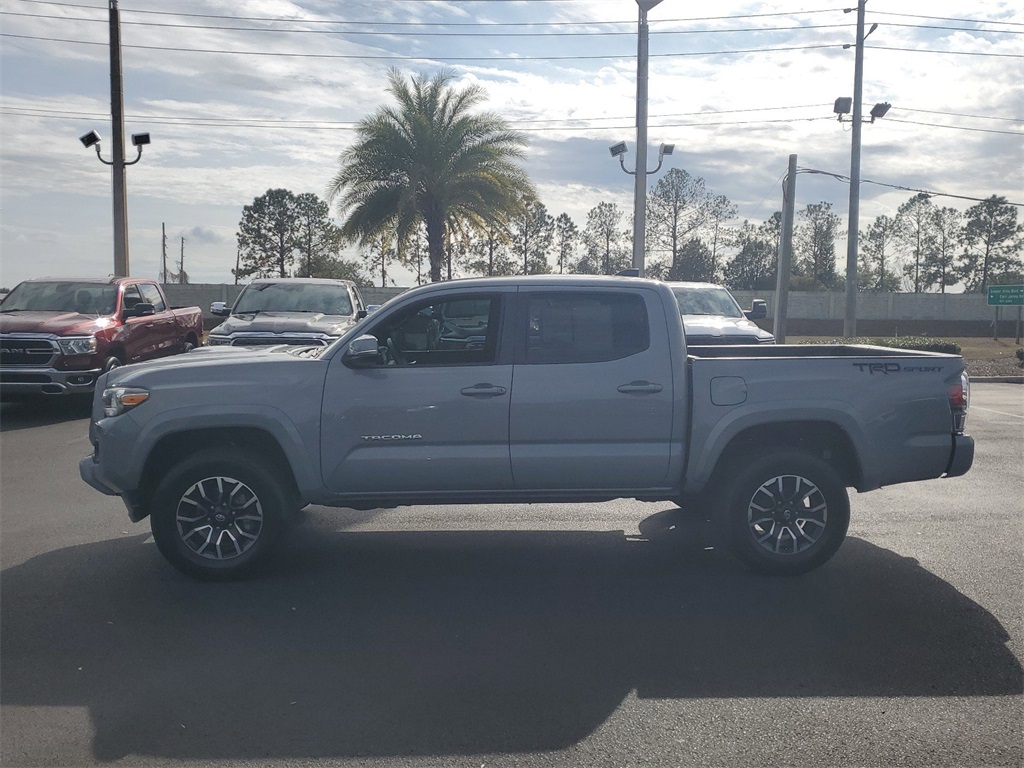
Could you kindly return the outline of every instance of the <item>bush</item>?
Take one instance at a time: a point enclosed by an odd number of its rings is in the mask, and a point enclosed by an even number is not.
[[[901,337],[875,338],[865,337],[838,338],[821,341],[810,341],[804,343],[817,343],[831,345],[852,344],[878,346],[900,349],[962,355],[962,348],[956,341],[919,336],[903,336]],[[1021,350],[1018,350],[1018,356],[1021,356]]]
[[[1015,350],[1015,355],[1019,363],[1020,367],[1024,368],[1024,348],[1019,348]]]

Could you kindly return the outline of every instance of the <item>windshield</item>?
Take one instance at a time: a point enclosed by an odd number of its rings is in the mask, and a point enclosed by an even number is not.
[[[41,311],[74,312],[90,315],[105,315],[114,313],[117,294],[117,286],[92,282],[55,281],[53,282],[26,282],[19,285],[9,294],[0,307],[1,312],[24,311]]]
[[[234,314],[257,312],[307,312],[334,315],[353,315],[353,310],[347,286],[342,285],[299,283],[258,283],[247,286],[240,295],[233,309]]]
[[[744,314],[732,295],[726,289],[715,286],[697,287],[685,286],[672,287],[681,315],[707,315],[722,316],[734,318],[743,318]]]

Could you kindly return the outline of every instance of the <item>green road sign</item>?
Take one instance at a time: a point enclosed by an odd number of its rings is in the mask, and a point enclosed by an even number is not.
[[[988,287],[987,304],[991,306],[1019,306],[1024,305],[1024,285],[997,285]]]

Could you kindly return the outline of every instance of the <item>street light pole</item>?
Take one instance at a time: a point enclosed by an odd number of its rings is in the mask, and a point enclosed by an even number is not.
[[[632,266],[640,277],[644,277],[645,255],[646,202],[646,173],[647,155],[648,85],[648,34],[647,12],[663,0],[636,0],[639,8],[638,31],[636,121],[636,133],[637,153],[634,192],[634,225]]]
[[[111,167],[113,192],[114,274],[118,276],[130,276],[130,271],[127,232],[127,214],[124,136],[123,96],[119,11],[116,0],[109,0],[110,70],[110,90],[113,146]]]
[[[858,279],[858,256],[861,144],[862,122],[862,104],[865,8],[867,0],[858,0],[857,15],[854,92],[852,108],[852,139],[847,249],[845,318],[844,323],[844,337],[856,337]]]

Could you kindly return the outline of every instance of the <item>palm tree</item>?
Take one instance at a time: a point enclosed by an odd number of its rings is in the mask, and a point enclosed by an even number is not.
[[[454,224],[463,227],[504,227],[522,198],[534,194],[532,183],[515,161],[522,159],[525,136],[508,128],[504,120],[493,113],[470,114],[470,110],[486,98],[482,88],[474,84],[457,91],[450,84],[455,74],[447,69],[430,77],[414,75],[409,83],[397,69],[390,69],[388,91],[398,102],[397,106],[384,106],[358,123],[356,143],[339,157],[340,167],[327,188],[327,195],[346,219],[341,229],[348,238],[363,241],[385,230],[395,231],[400,242],[408,240],[421,221],[426,229],[431,281],[440,281],[448,231]]]

